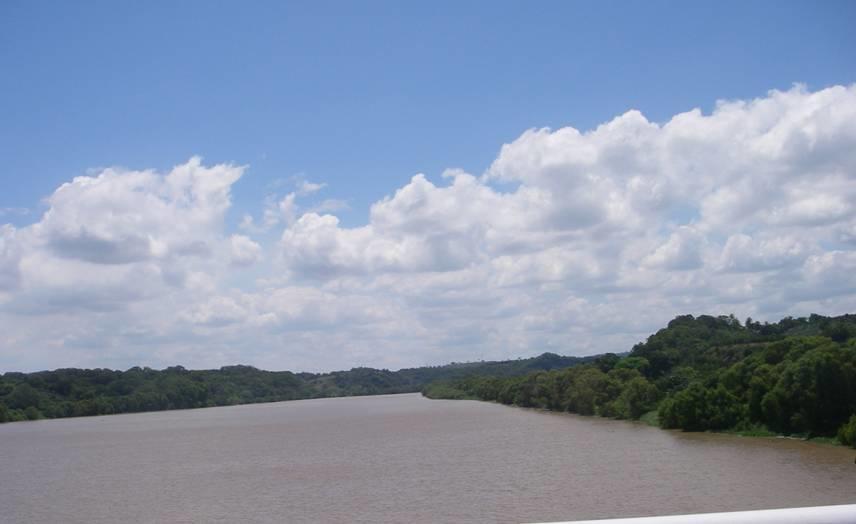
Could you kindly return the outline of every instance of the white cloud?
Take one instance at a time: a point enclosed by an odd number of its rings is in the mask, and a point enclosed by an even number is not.
[[[193,307],[191,311],[183,313],[183,318],[193,324],[213,326],[221,326],[246,321],[249,315],[248,311],[231,297],[225,296],[217,296],[209,299]]]
[[[260,245],[248,237],[243,235],[231,235],[230,239],[231,257],[231,263],[235,266],[250,266],[262,259],[262,249]]]
[[[374,204],[371,209],[369,225],[356,228],[340,228],[336,216],[307,213],[284,231],[281,240],[282,259],[290,270],[313,277],[323,276],[327,278],[341,274],[395,271],[443,271],[463,268],[473,263],[483,262],[506,251],[522,251],[543,248],[555,232],[538,229],[543,220],[536,211],[541,194],[537,191],[521,190],[514,194],[500,194],[468,174],[458,172],[449,175],[453,182],[447,187],[437,187],[422,175],[414,176],[409,184],[399,189],[394,195]]]
[[[249,213],[244,215],[239,226],[242,230],[249,232],[260,233],[268,231],[274,227],[283,223],[287,225],[293,224],[304,208],[298,204],[298,199],[314,194],[326,187],[326,183],[314,183],[301,178],[295,182],[295,190],[280,198],[273,194],[266,196],[261,222],[258,226],[255,220]],[[347,204],[340,200],[334,199],[328,199],[310,208],[307,212],[318,212],[342,210],[347,208]]]
[[[344,200],[340,199],[326,199],[307,210],[308,212],[317,213],[333,213],[338,211],[349,210],[350,208],[349,204]]]
[[[5,267],[14,261],[12,275],[17,274],[17,289],[4,306],[7,313],[35,313],[79,310],[105,311],[185,290],[198,289],[207,278],[202,274],[218,272],[220,253],[229,247],[223,236],[223,219],[230,204],[230,186],[240,178],[244,168],[229,165],[203,166],[199,158],[194,157],[163,175],[155,172],[106,169],[96,175],[78,177],[58,188],[46,201],[48,209],[37,223],[16,231],[4,225],[2,256]],[[10,274],[8,267],[0,272]]]
[[[33,236],[59,257],[88,261],[97,264],[123,264],[160,258],[210,255],[213,241],[220,233],[223,217],[230,204],[229,187],[241,177],[244,168],[226,165],[207,168],[201,165],[201,159],[195,156],[188,163],[176,167],[165,176],[149,171],[129,171],[108,169],[93,177],[83,176],[61,186],[47,199],[48,209],[40,221],[32,227]]]
[[[629,111],[590,131],[533,129],[501,148],[497,157],[481,176],[450,169],[436,182],[421,174],[370,207],[366,224],[346,228],[334,214],[348,205],[337,199],[316,200],[325,184],[298,179],[290,193],[270,196],[257,216],[244,215],[238,235],[224,227],[232,190],[245,168],[227,165],[205,166],[195,158],[167,173],[108,169],[64,184],[46,200],[49,209],[34,225],[0,228],[0,360],[22,368],[80,365],[184,364],[198,367],[244,362],[270,368],[327,369],[361,365],[395,367],[468,359],[514,357],[548,350],[573,354],[626,350],[677,313],[732,313],[764,320],[813,312],[835,314],[856,309],[856,85],[811,92],[799,86],[754,100],[719,102],[711,115],[693,109],[661,123],[649,122],[640,111]]]
[[[17,287],[20,275],[19,266],[20,255],[18,246],[16,240],[16,231],[14,227],[10,225],[2,225],[0,228],[0,293],[5,290],[10,290]]]
[[[297,188],[296,193],[300,196],[304,196],[312,194],[319,191],[328,185],[325,183],[315,183],[302,179],[297,183]]]
[[[800,300],[830,298],[841,295],[851,295],[856,292],[856,251],[831,251],[811,256],[801,268],[803,279],[785,289],[785,295],[795,300]]]
[[[762,235],[762,238],[754,238],[745,234],[738,234],[729,237],[723,247],[719,262],[719,268],[724,271],[741,272],[749,272],[773,270],[796,266],[802,263],[814,248],[808,242],[795,237]]]
[[[697,269],[703,265],[702,254],[705,239],[700,232],[689,226],[681,226],[669,236],[667,241],[661,245],[652,253],[643,259],[642,264],[669,270],[686,270]]]

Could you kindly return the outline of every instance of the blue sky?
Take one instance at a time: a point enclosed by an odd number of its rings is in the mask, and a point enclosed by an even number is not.
[[[50,2],[6,0],[0,11],[0,369],[145,365],[203,367],[245,363],[271,369],[319,370],[368,365],[392,368],[485,358],[513,358],[549,351],[577,355],[626,350],[679,313],[712,313],[774,321],[784,315],[856,313],[856,2],[212,2]]]
[[[228,161],[251,165],[251,171],[233,188],[237,210],[255,208],[274,180],[300,175],[329,184],[326,197],[348,200],[352,209],[341,216],[349,224],[365,222],[367,206],[420,171],[433,178],[450,166],[478,173],[487,168],[501,146],[528,128],[572,126],[586,130],[634,107],[656,122],[697,106],[709,110],[716,99],[751,98],[801,81],[814,89],[856,80],[856,6],[851,2],[523,2],[365,2],[149,2],[6,2],[0,10],[0,152],[4,160],[0,206],[33,208],[63,182],[94,167],[166,168],[197,154],[212,162]],[[33,218],[11,216],[18,224]]]

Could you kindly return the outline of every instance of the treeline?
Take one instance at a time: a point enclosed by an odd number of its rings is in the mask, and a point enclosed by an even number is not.
[[[662,427],[691,431],[730,430],[761,434],[785,434],[809,437],[836,437],[843,443],[856,446],[856,314],[832,318],[816,315],[805,318],[786,318],[776,323],[740,322],[732,316],[690,316],[678,316],[664,328],[636,346],[625,356],[605,354],[589,364],[509,378],[475,376],[429,384],[422,392],[431,398],[472,398],[522,406],[617,418],[654,420]]]
[[[0,376],[0,422],[205,407],[313,398],[415,392],[431,381],[455,379],[473,375],[516,376],[538,370],[562,368],[591,359],[545,354],[538,357],[510,361],[455,363],[443,366],[412,368],[395,371],[364,368],[320,374],[264,371],[248,366],[229,366],[214,370],[190,370],[177,366],[161,370],[136,367],[123,371],[104,369],[62,369],[30,373],[8,372]]]

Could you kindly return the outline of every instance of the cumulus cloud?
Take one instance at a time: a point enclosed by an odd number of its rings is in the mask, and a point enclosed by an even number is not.
[[[702,250],[705,240],[704,236],[692,227],[682,226],[673,232],[663,244],[656,248],[656,250],[642,260],[643,265],[672,270],[684,270],[697,269],[703,265]]]
[[[262,249],[260,245],[248,237],[243,235],[231,235],[230,240],[230,253],[232,266],[250,266],[262,259]]]
[[[504,146],[482,174],[450,169],[436,179],[419,173],[369,208],[367,223],[347,228],[335,214],[348,205],[337,199],[315,200],[326,184],[297,179],[291,193],[268,196],[256,218],[246,214],[236,234],[224,226],[232,188],[246,169],[229,165],[204,166],[198,157],[166,173],[112,169],[73,179],[47,198],[48,211],[32,226],[0,228],[0,360],[28,366],[127,364],[208,366],[244,362],[270,368],[325,369],[362,365],[397,367],[466,359],[516,357],[548,350],[571,354],[623,351],[678,313],[732,313],[764,320],[813,312],[836,314],[856,309],[856,86],[837,86],[813,92],[798,86],[753,100],[720,101],[709,115],[695,108],[658,123],[633,109],[591,130],[532,128]],[[25,347],[42,347],[31,357],[21,357]]]
[[[4,306],[5,314],[86,310],[107,311],[183,289],[199,288],[220,265],[220,253],[228,247],[223,235],[223,219],[230,204],[230,188],[242,175],[244,168],[230,165],[203,166],[200,158],[195,157],[165,174],[109,168],[91,176],[80,176],[59,187],[46,201],[48,208],[38,222],[18,230],[4,225],[0,254],[0,274],[6,275],[1,282],[16,283],[17,289]],[[239,238],[231,244],[233,259],[245,263],[253,258],[252,245]],[[234,258],[236,249],[242,251]]]
[[[209,168],[202,166],[200,158],[195,157],[185,164],[178,166],[165,176],[149,171],[131,171],[107,169],[96,176],[83,176],[61,186],[47,199],[48,209],[40,221],[32,227],[34,236],[59,257],[82,260],[97,264],[123,264],[160,258],[210,255],[212,241],[220,232],[222,219],[230,204],[229,188],[242,175],[243,167],[220,165]]]
[[[459,171],[446,174],[453,181],[446,187],[437,187],[423,175],[415,175],[410,183],[371,207],[369,225],[356,228],[340,228],[336,216],[307,213],[283,232],[280,242],[282,257],[289,269],[303,275],[332,277],[341,274],[356,273],[361,274],[390,271],[446,271],[464,268],[471,264],[484,262],[507,251],[526,250],[535,246],[546,247],[554,232],[540,229],[541,219],[537,213],[537,202],[542,195],[537,191],[521,190],[514,194],[500,194],[471,175]]]
[[[421,175],[372,207],[368,226],[341,229],[332,215],[306,215],[283,233],[281,244],[288,267],[306,273],[323,266],[329,276],[352,271],[449,271],[501,257],[543,252],[561,245],[621,264],[638,255],[635,245],[644,240],[656,244],[637,264],[669,270],[686,270],[704,268],[706,252],[725,248],[723,263],[736,270],[775,266],[783,256],[797,256],[837,229],[841,238],[850,239],[856,199],[856,158],[850,151],[856,139],[856,92],[853,87],[834,87],[813,94],[798,86],[787,92],[774,91],[761,100],[720,102],[710,116],[694,110],[676,116],[664,124],[649,122],[639,111],[630,111],[586,133],[572,128],[530,130],[502,148],[498,157],[481,179],[461,172],[446,173],[452,183],[438,187]],[[757,248],[786,252],[744,255],[766,260],[756,263],[734,260],[739,240],[759,229],[771,238]],[[517,182],[517,189],[506,193],[492,186],[491,181]],[[608,242],[624,243],[625,249],[602,248]]]
[[[801,268],[801,275],[803,279],[785,290],[786,295],[794,300],[821,299],[844,295],[850,295],[856,292],[856,251],[831,251],[811,256]]]
[[[719,268],[724,271],[745,272],[752,272],[781,269],[800,265],[813,250],[807,240],[801,240],[797,237],[782,235],[762,235],[758,239],[745,234],[737,234],[729,237],[722,249],[719,262]]]
[[[293,224],[299,215],[305,212],[333,212],[347,209],[347,204],[341,199],[326,199],[322,202],[308,208],[297,201],[316,193],[326,187],[327,183],[319,183],[311,182],[303,178],[297,178],[294,185],[295,189],[281,197],[275,194],[269,194],[264,200],[264,208],[260,222],[256,221],[251,214],[245,214],[242,218],[239,228],[246,232],[261,233],[266,232],[283,223],[287,225]],[[275,186],[280,187],[284,181],[278,180]]]

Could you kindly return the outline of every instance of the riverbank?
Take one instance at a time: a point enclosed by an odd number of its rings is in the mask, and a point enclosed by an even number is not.
[[[856,330],[856,314],[830,318],[815,315],[799,319],[787,317],[776,324],[760,324],[747,319],[745,326],[732,316],[683,315],[676,318],[625,355],[606,354],[589,363],[565,369],[531,373],[518,377],[472,375],[458,379],[431,383],[421,391],[430,398],[471,398],[513,405],[628,420],[638,420],[667,429],[678,429],[690,432],[723,432],[747,436],[767,437],[784,436],[829,443],[839,440],[843,444],[856,447]]]
[[[848,447],[840,442],[837,438],[829,437],[809,437],[805,435],[787,435],[773,432],[763,427],[757,426],[749,429],[735,429],[714,431],[710,430],[694,432],[684,430],[683,433],[718,434],[745,437],[773,439],[784,439],[844,448]],[[562,410],[556,410],[540,407],[530,407],[511,404],[505,406],[552,413],[565,413],[578,416],[592,417],[596,419],[628,422],[671,431],[675,430],[664,428],[660,425],[658,410],[653,410],[645,413],[637,419],[632,420],[594,415],[583,415]],[[449,388],[444,390],[451,396],[440,396],[428,395],[422,391],[423,397],[433,400],[471,400],[493,404],[504,404],[494,401],[484,400],[462,392]]]

